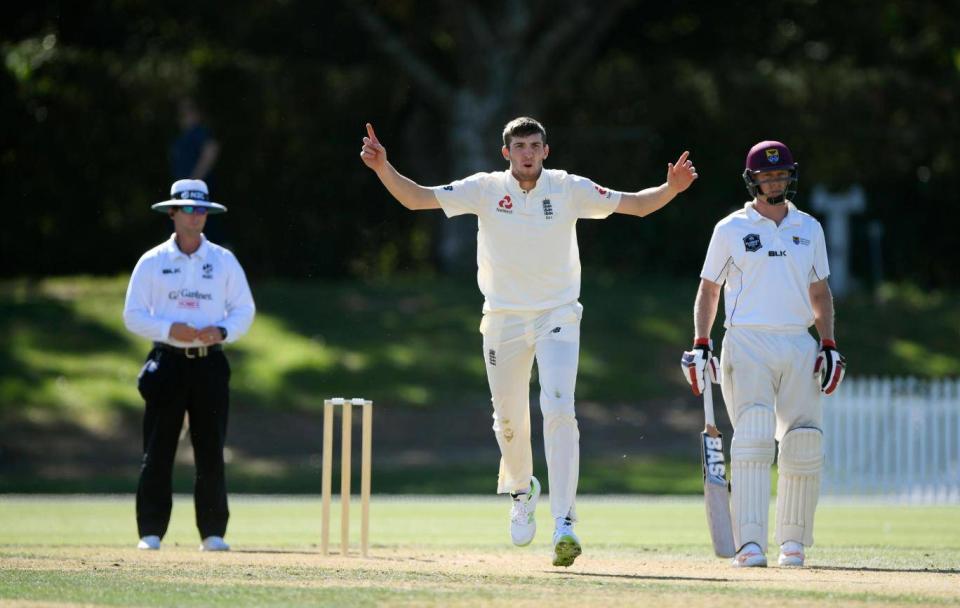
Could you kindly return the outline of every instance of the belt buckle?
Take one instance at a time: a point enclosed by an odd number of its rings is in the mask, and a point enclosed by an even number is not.
[[[188,347],[184,349],[184,356],[189,359],[201,358],[205,358],[208,354],[208,347],[204,346],[200,346],[196,347]],[[193,354],[190,352],[193,351]]]

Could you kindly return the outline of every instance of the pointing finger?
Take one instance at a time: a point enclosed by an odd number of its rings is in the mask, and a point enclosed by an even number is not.
[[[684,151],[679,158],[676,163],[678,165],[682,165],[687,159],[689,155],[689,151]]]
[[[369,137],[374,143],[379,143],[378,139],[375,134],[372,124],[368,122],[366,125],[366,129]]]

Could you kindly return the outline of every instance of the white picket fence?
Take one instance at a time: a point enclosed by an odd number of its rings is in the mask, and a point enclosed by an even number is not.
[[[822,494],[830,496],[874,496],[921,503],[960,504],[960,380],[918,380],[914,378],[846,378],[834,396],[823,399],[826,462]]]

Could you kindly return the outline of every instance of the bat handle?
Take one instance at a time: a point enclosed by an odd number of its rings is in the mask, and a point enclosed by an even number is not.
[[[717,432],[714,411],[712,389],[712,382],[707,381],[703,391],[703,397],[705,421],[706,429],[708,433],[715,436]]]

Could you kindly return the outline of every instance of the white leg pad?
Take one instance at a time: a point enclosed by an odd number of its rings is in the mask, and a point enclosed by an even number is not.
[[[819,495],[824,458],[822,443],[822,430],[810,427],[802,427],[790,430],[783,437],[780,443],[778,466],[779,477],[778,482],[775,537],[779,544],[788,541],[797,541],[808,547],[813,545],[813,529],[814,517]]]
[[[737,550],[750,542],[758,544],[765,553],[767,548],[770,483],[770,467],[775,457],[775,417],[772,407],[753,405],[743,409],[737,417],[731,446],[731,511],[735,543]]]

